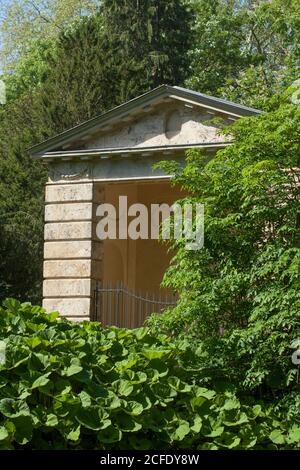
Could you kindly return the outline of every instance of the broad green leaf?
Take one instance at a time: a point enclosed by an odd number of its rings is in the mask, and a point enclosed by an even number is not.
[[[210,400],[216,396],[216,392],[212,390],[210,390],[206,388],[201,387],[197,387],[196,390],[196,396],[199,397],[203,397],[207,399],[208,400]]]
[[[9,418],[13,418],[21,416],[26,416],[30,415],[30,410],[26,402],[24,401],[11,399],[9,398],[5,398],[1,400],[0,401],[0,412],[5,416]]]
[[[81,391],[79,395],[83,408],[85,408],[91,406],[91,396],[87,393],[85,391]]]
[[[89,429],[93,430],[98,431],[107,427],[112,423],[108,418],[108,413],[101,408],[97,406],[91,406],[89,407],[80,409],[76,415],[76,420],[82,425]]]
[[[240,403],[238,399],[234,398],[230,398],[225,401],[223,408],[225,410],[232,410],[240,408]]]
[[[221,436],[224,432],[224,427],[222,426],[217,426],[217,427],[206,433],[205,431],[204,435],[207,437],[211,437],[213,438]]]
[[[71,394],[65,394],[61,395],[58,395],[54,397],[53,411],[60,417],[65,417],[69,415],[73,415],[73,413],[77,411],[78,407],[81,405],[80,398]]]
[[[142,425],[138,422],[131,416],[127,414],[123,413],[122,415],[121,413],[116,416],[116,423],[118,427],[121,431],[128,432],[136,432],[142,429]]]
[[[48,416],[47,414],[47,418],[45,424],[45,425],[50,427],[54,427],[58,425],[58,420],[57,416],[51,413]]]
[[[288,435],[289,441],[289,443],[300,443],[300,426],[295,424],[290,428]]]
[[[159,359],[153,359],[149,364],[147,369],[146,371],[148,376],[153,380],[157,380],[161,377],[166,377],[169,371],[168,366],[163,360]]]
[[[202,427],[202,419],[201,417],[197,415],[194,419],[193,425],[192,425],[190,429],[194,432],[197,433],[199,433]]]
[[[190,431],[190,427],[188,422],[182,422],[178,427],[174,433],[173,435],[173,439],[176,441],[181,441],[188,435]]]
[[[115,365],[115,369],[118,371],[124,371],[128,369],[130,369],[134,366],[135,366],[138,360],[138,357],[135,355],[131,355],[126,359],[116,363]]]
[[[264,414],[262,413],[262,409],[261,405],[256,405],[252,407],[252,409],[254,417],[263,416]]]
[[[125,412],[133,416],[137,416],[141,414],[144,410],[142,404],[134,401],[130,401],[126,403],[126,407],[124,408]]]
[[[64,375],[68,377],[70,377],[79,373],[84,369],[79,365],[73,364],[72,364],[64,371]]]
[[[168,380],[168,384],[177,391],[182,393],[186,393],[191,391],[192,386],[188,384],[176,377],[169,377]]]
[[[167,357],[171,352],[171,350],[169,349],[160,350],[158,349],[144,349],[143,348],[142,353],[147,359],[151,360],[156,359],[160,359],[164,357]]]
[[[46,385],[50,382],[50,379],[48,378],[51,373],[52,372],[47,372],[49,373],[44,374],[34,381],[31,387],[31,389],[33,389],[45,386]]]
[[[128,396],[133,392],[134,388],[132,384],[129,381],[120,379],[116,381],[112,384],[115,391],[119,396],[123,396],[127,397]]]
[[[32,438],[33,427],[32,424],[32,420],[30,416],[17,416],[19,417],[12,418],[13,423],[15,426],[15,436],[14,434],[15,439],[19,444],[24,445],[30,442]]]
[[[79,437],[80,439],[80,434],[81,426],[79,425],[67,434],[67,439],[73,441],[78,441]]]
[[[0,441],[2,441],[6,439],[9,435],[7,429],[5,427],[1,426],[0,427]]]
[[[106,428],[106,429],[99,431],[97,435],[98,439],[101,444],[110,444],[118,442],[120,442],[122,438],[122,431],[111,425],[107,427]]]
[[[275,430],[271,432],[270,437],[270,438],[273,443],[278,444],[280,445],[285,443],[285,438],[281,431],[279,430]]]
[[[227,426],[238,426],[247,423],[249,420],[247,415],[243,412],[239,414],[238,415],[235,420],[231,421],[232,420],[226,420],[228,419],[223,420],[223,424],[224,424]]]
[[[239,437],[232,433],[225,432],[221,434],[220,437],[216,438],[214,442],[221,446],[221,447],[229,449],[233,449],[239,446],[239,445],[241,441],[240,437]]]

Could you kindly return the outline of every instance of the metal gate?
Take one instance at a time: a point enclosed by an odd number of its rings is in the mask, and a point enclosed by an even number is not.
[[[101,322],[104,326],[109,325],[113,325],[124,328],[137,328],[143,325],[146,318],[153,313],[159,313],[168,308],[175,305],[177,301],[177,294],[170,294],[166,293],[154,294],[148,292],[144,293],[138,291],[134,292],[120,282],[115,284],[107,283],[98,283],[94,292],[94,310],[92,320]]]

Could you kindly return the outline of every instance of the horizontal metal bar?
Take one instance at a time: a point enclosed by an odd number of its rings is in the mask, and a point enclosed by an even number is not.
[[[144,301],[145,302],[157,304],[167,305],[171,305],[176,304],[176,301],[173,302],[171,301],[155,300],[140,296],[131,291],[128,290],[124,288],[99,288],[101,289],[96,289],[94,290],[98,293],[124,293],[133,298]]]

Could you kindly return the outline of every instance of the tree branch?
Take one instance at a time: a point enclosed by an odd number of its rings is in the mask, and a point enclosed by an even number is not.
[[[29,4],[33,7],[38,14],[41,19],[47,23],[55,25],[60,32],[62,29],[54,20],[43,15],[43,14],[39,8],[34,2],[35,1],[29,0]]]

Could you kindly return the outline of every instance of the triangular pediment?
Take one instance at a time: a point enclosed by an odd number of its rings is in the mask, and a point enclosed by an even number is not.
[[[229,124],[240,117],[258,114],[260,111],[223,100],[180,88],[164,85],[108,112],[48,140],[30,149],[32,156],[41,156],[59,152],[83,150],[127,149],[150,148],[177,146],[190,146],[220,143],[226,141],[222,131],[222,126]]]
[[[222,142],[226,140],[221,131],[222,125],[232,123],[231,119],[224,116],[220,117],[217,113],[208,111],[204,108],[194,107],[191,105],[187,106],[183,103],[170,102],[157,107],[151,111],[124,123],[120,122],[106,131],[101,131],[85,143],[85,149],[92,149],[133,148],[144,148],[159,147],[179,145],[191,145]],[[216,118],[220,120],[219,124],[214,123]]]

